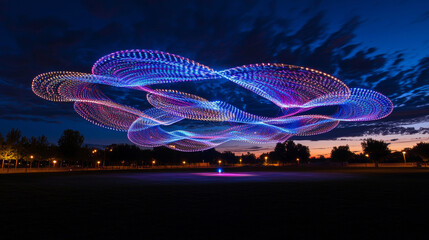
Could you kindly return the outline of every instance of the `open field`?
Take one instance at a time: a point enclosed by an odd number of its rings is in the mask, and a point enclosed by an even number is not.
[[[218,175],[214,169],[181,169],[159,170],[47,173],[0,175],[0,189],[1,239],[29,237],[33,236],[82,239],[95,238],[102,239],[125,239],[131,236],[148,239],[198,239],[253,238],[266,239],[270,237],[283,238],[313,238],[331,237],[356,238],[361,237],[376,238],[401,238],[406,239],[427,238],[429,210],[429,169],[400,169],[385,168],[381,169],[367,168],[343,169],[292,168],[248,168],[232,169]]]

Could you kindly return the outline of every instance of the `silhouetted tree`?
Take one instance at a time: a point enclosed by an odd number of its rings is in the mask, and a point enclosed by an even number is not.
[[[276,162],[285,162],[286,158],[286,152],[285,143],[279,143],[281,142],[277,143],[273,151],[268,154],[269,161]]]
[[[412,148],[410,152],[415,155],[419,157],[422,161],[427,162],[429,159],[429,143],[421,142]]]
[[[200,162],[204,160],[204,162],[208,162],[212,164],[218,163],[217,162],[220,156],[220,152],[219,152],[214,148],[212,148],[198,153],[198,160],[196,161]]]
[[[309,147],[301,144],[297,144],[296,147],[297,155],[300,160],[300,162],[308,162],[309,160],[310,154]]]
[[[18,145],[19,141],[20,142],[22,135],[20,130],[13,128],[7,133],[6,138],[6,144],[13,145]]]
[[[58,145],[60,152],[64,159],[70,162],[73,161],[73,163],[77,161],[80,153],[81,151],[81,147],[84,141],[84,137],[77,131],[71,130],[72,129],[68,129],[64,131],[62,135],[58,141]]]
[[[230,151],[225,151],[221,153],[220,157],[225,163],[230,164],[234,164],[238,162],[238,158],[235,155],[235,154]]]
[[[50,144],[48,141],[46,136],[43,135],[36,138],[37,137],[31,137],[26,145],[27,150],[26,153],[26,160],[30,161],[31,162],[30,167],[31,167],[33,161],[37,161],[39,167],[41,161],[45,161],[52,157],[56,156],[56,146]],[[30,156],[34,156],[31,159]]]
[[[283,163],[288,162],[296,162],[299,157],[301,163],[302,162],[308,162],[310,156],[310,152],[308,147],[301,144],[296,144],[292,141],[288,140],[290,141],[286,141],[283,143],[277,143],[275,147],[274,151],[270,152],[269,155],[269,160],[270,162],[274,162],[279,161]]]
[[[110,164],[121,164],[128,165],[132,165],[136,166],[142,164],[150,164],[151,156],[147,150],[143,150],[138,147],[139,146],[127,144],[121,144],[117,145],[111,145],[105,149],[112,149],[112,151],[108,151],[109,160]],[[158,157],[162,157],[161,154],[162,150],[158,149],[157,150]],[[105,153],[100,151],[100,155]],[[167,150],[169,154],[173,153]]]
[[[348,145],[346,145],[344,146],[333,147],[331,151],[331,160],[335,162],[339,162],[343,163],[352,160],[355,154],[354,153],[350,151],[350,149]]]
[[[276,159],[270,157],[270,153],[264,153],[260,155],[258,159],[260,162],[265,164],[265,162],[269,163],[273,163],[278,162],[278,160],[274,160]],[[264,159],[267,158],[267,160]]]
[[[296,162],[297,158],[299,158],[298,155],[298,150],[296,145],[293,141],[289,140],[284,143],[286,152],[286,159],[285,157],[286,162]]]
[[[278,143],[275,148],[274,155],[274,157],[281,156],[280,161],[284,163],[285,162],[296,162],[299,157],[300,161],[301,162],[306,162],[308,161],[310,156],[310,152],[308,147],[301,144],[294,144],[296,143],[290,140],[289,140],[282,143]],[[270,156],[271,158],[271,153]]]
[[[95,167],[96,164],[95,161],[100,160],[101,162],[103,154],[99,149],[92,148],[87,145],[86,145],[82,147],[81,147],[78,152],[77,159],[79,159],[81,163],[82,167],[88,167],[90,166]],[[98,150],[94,153],[93,152],[94,150]]]
[[[259,164],[262,162],[256,158],[255,154],[248,152],[246,153],[248,154],[242,154],[241,158],[242,158],[243,163],[248,164]]]
[[[378,167],[378,163],[386,159],[386,158],[390,153],[391,152],[389,148],[388,147],[389,143],[388,143],[370,138],[366,139],[361,143],[362,147],[364,153],[369,155],[370,160],[374,161],[376,167]]]

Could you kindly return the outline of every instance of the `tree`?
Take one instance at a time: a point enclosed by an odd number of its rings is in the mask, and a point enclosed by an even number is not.
[[[271,162],[279,161],[283,163],[288,162],[296,162],[298,158],[302,162],[306,162],[308,161],[310,156],[310,152],[308,147],[301,144],[296,144],[292,141],[289,140],[282,143],[277,143],[275,147],[274,151],[270,152],[269,154],[269,158]]]
[[[389,143],[387,143],[381,140],[377,140],[370,138],[369,139],[365,139],[361,144],[364,153],[369,155],[369,158],[373,161],[374,161],[376,167],[378,167],[378,163],[381,161],[385,160],[388,155],[389,155],[391,151],[388,147]]]
[[[427,162],[429,159],[429,143],[421,142],[419,143],[411,149],[411,153],[419,157],[422,161]]]
[[[77,131],[71,130],[72,129],[68,129],[64,131],[62,135],[58,141],[58,145],[60,152],[62,155],[64,159],[69,161],[74,160],[78,157],[81,150],[81,147],[84,141],[84,137]]]
[[[344,145],[346,146],[342,146],[334,147],[331,151],[331,157],[332,161],[336,162],[340,162],[342,163],[346,162],[350,160],[354,157],[355,154],[354,153],[350,151],[350,149],[348,145]]]
[[[298,150],[296,145],[293,141],[289,140],[285,142],[284,143],[286,152],[286,156],[285,161],[288,162],[296,162],[299,157],[298,156]]]
[[[286,152],[285,143],[279,143],[281,142],[277,143],[274,149],[274,151],[270,152],[268,158],[269,156],[269,160],[273,162],[279,161],[280,162],[285,162],[286,156]]]
[[[14,128],[10,130],[6,136],[6,144],[11,145],[18,145],[19,141],[20,142],[22,135],[20,130]]]
[[[258,161],[265,163],[263,164],[268,163],[275,163],[276,161],[273,157],[272,159],[269,153],[264,153],[260,155],[258,159],[260,160]]]
[[[8,160],[10,162],[11,160],[15,160],[15,168],[16,168],[18,164],[18,160],[22,158],[23,157],[23,153],[25,150],[24,146],[27,141],[26,137],[22,137],[21,131],[17,129],[13,128],[8,132],[6,136],[6,140],[2,143],[1,158],[3,159],[2,166],[4,166],[4,160]]]
[[[256,158],[255,154],[249,152],[248,151],[246,155],[242,154],[241,158],[242,158],[243,163],[250,164],[260,164],[261,162]]]
[[[27,151],[27,159],[31,161],[30,166],[31,168],[33,161],[37,161],[39,167],[41,161],[44,161],[54,156],[55,156],[56,152],[56,147],[51,145],[48,141],[46,136],[43,135],[36,138],[37,137],[31,137],[26,147]],[[32,158],[30,157],[33,156]],[[61,161],[60,164],[61,166]]]
[[[203,161],[208,162],[213,164],[214,162],[215,164],[217,163],[220,156],[220,152],[219,152],[214,148],[206,150],[198,153],[198,157],[197,161]]]
[[[2,168],[4,168],[4,164],[5,160],[9,161],[10,162],[12,160],[16,160],[18,157],[18,155],[15,148],[12,146],[4,143],[0,145],[0,159],[2,159]]]
[[[143,162],[144,163],[149,164],[151,159],[151,155],[148,155],[147,150],[143,150],[139,148],[139,147],[135,145],[125,144],[121,144],[117,145],[111,145],[107,147],[104,151],[108,150],[108,154],[109,160],[110,163],[119,164],[121,164],[123,160],[125,165],[129,165],[128,164],[137,166],[138,164]],[[170,150],[172,151],[168,151],[169,154],[174,154],[174,150]],[[103,156],[99,156],[102,157],[107,156],[105,155]],[[110,149],[112,149],[111,153]],[[103,154],[106,153],[105,151]]]
[[[309,147],[301,144],[297,144],[296,147],[296,149],[297,155],[301,162],[308,162],[310,155]]]
[[[220,158],[226,163],[224,164],[230,163],[235,164],[233,163],[237,163],[238,159],[235,155],[235,154],[230,151],[225,151],[221,153]]]

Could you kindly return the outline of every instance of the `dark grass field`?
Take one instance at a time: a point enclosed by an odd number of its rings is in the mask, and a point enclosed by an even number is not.
[[[344,239],[429,239],[429,171],[422,169],[301,169],[297,168],[243,169],[228,170],[222,175],[213,174],[216,169],[190,170],[87,172],[0,175],[0,239],[132,239],[301,239],[339,238]]]

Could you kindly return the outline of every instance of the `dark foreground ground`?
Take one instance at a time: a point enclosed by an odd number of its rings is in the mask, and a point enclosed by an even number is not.
[[[0,175],[0,239],[128,239],[132,238],[145,239],[313,239],[331,238],[352,239],[429,239],[429,171],[422,169],[300,169],[296,168],[254,169],[243,168],[228,171],[222,175],[214,174],[215,169],[195,170],[183,170],[104,172],[86,172]]]

